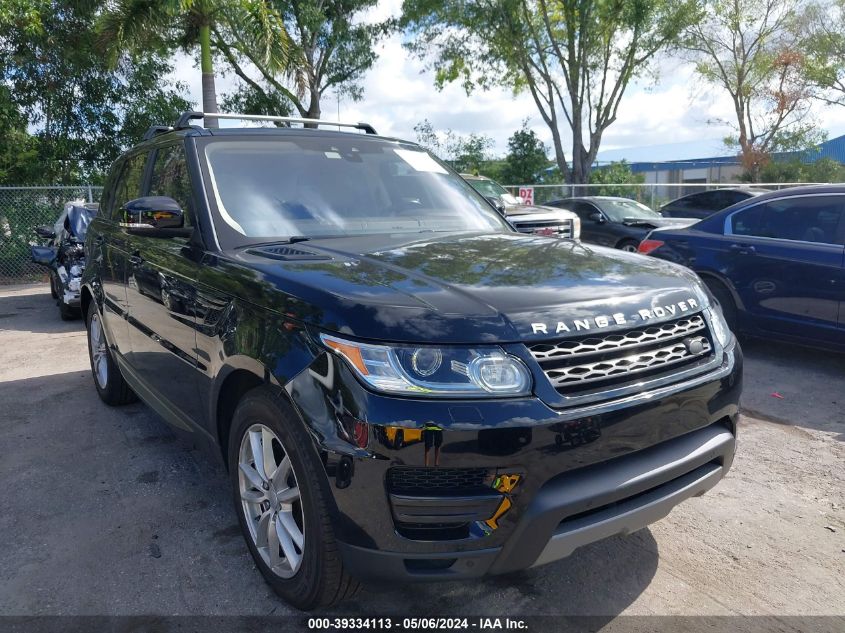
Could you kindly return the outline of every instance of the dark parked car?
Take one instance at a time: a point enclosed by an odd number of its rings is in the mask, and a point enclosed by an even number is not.
[[[687,229],[654,231],[640,246],[641,252],[690,267],[705,281],[721,305],[724,313],[734,331],[801,343],[845,350],[845,192],[845,186],[819,186],[787,189],[762,195],[733,206]]]
[[[695,223],[697,219],[667,219],[643,204],[629,198],[604,196],[586,196],[560,199],[546,205],[571,210],[577,214],[581,221],[581,239],[586,242],[615,248],[635,253],[640,242],[652,229],[659,227],[683,227]]]
[[[592,541],[637,530],[667,514],[675,505],[716,485],[732,464],[741,381],[742,352],[700,280],[684,267],[636,255],[588,247],[574,240],[518,233],[456,173],[414,143],[377,136],[369,124],[326,124],[356,128],[366,134],[289,127],[205,129],[191,124],[203,114],[186,112],[172,128],[152,128],[147,139],[117,159],[106,181],[100,213],[89,229],[82,296],[95,387],[103,402],[118,406],[136,397],[226,463],[239,524],[257,566],[274,591],[300,609],[331,604],[354,593],[358,577],[403,580],[456,580],[509,572],[553,561]]]
[[[659,210],[664,217],[682,218],[694,218],[703,219],[722,209],[726,208],[732,205],[767,192],[767,189],[739,188],[720,188],[712,190],[693,193],[679,198],[665,204]]]

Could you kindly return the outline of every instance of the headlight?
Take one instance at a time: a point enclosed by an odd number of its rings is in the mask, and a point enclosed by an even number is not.
[[[507,354],[499,347],[481,347],[471,348],[418,346],[391,346],[367,344],[347,340],[321,333],[322,344],[346,360],[361,380],[376,390],[395,394],[432,396],[436,397],[469,396],[482,397],[527,395],[531,388],[531,375],[526,366],[518,359]]]
[[[714,336],[721,346],[725,349],[732,338],[732,334],[727,324],[720,308],[714,304],[704,310],[707,312]]]
[[[581,222],[580,217],[577,216],[572,219],[572,239],[579,239],[581,231]]]

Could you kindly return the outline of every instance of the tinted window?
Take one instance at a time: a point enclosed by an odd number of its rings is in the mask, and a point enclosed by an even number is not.
[[[183,146],[179,144],[172,146],[158,149],[153,166],[149,192],[149,196],[164,196],[172,198],[178,203],[183,211],[185,219],[185,226],[191,226],[192,201],[190,180]]]
[[[469,184],[477,191],[486,197],[497,197],[508,194],[509,192],[496,182],[490,180],[468,179]]]
[[[329,136],[308,135],[264,140],[213,140],[205,148],[216,206],[224,226],[231,231],[231,239],[243,244],[263,239],[302,235],[313,237],[363,234],[456,231],[510,232],[510,228],[488,202],[455,173],[451,172],[426,152],[414,146],[376,140],[357,135]]]
[[[110,217],[120,219],[115,211],[121,209],[127,202],[141,196],[141,188],[146,161],[148,154],[142,153],[130,157],[125,161],[119,177],[116,184]]]
[[[592,214],[600,212],[595,206],[589,203],[582,201],[577,201],[572,205],[572,210],[583,220],[589,220],[589,216]]]
[[[124,165],[123,163],[116,163],[111,170],[104,186],[99,208],[99,215],[104,218],[111,219],[113,211],[114,195],[114,185],[119,176],[122,172]]]
[[[626,220],[651,219],[659,218],[660,215],[648,207],[634,200],[617,199],[619,200],[603,200],[599,203],[604,214],[613,222],[621,223]]]
[[[723,208],[744,200],[751,196],[749,194],[737,191],[723,191],[724,199],[724,204]]]
[[[842,217],[842,197],[819,197],[790,198],[770,201],[739,212],[732,216],[732,232],[736,235],[740,235],[833,244],[839,244],[837,237],[837,230]]]

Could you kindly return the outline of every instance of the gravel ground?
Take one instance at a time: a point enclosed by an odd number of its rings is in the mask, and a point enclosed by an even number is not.
[[[99,402],[90,377],[82,321],[62,323],[44,285],[0,290],[0,517],[0,615],[178,615],[187,614],[258,615],[290,613],[288,608],[269,591],[253,565],[240,535],[222,468],[175,437],[164,423],[141,403],[115,410]],[[727,478],[707,495],[685,502],[667,518],[631,536],[613,538],[578,550],[570,558],[528,572],[471,583],[370,587],[334,612],[345,615],[531,615],[535,614],[590,615],[610,619],[620,614],[661,615],[844,615],[845,606],[845,356],[750,341],[746,343],[746,384],[737,458]],[[782,631],[802,628],[782,620]]]

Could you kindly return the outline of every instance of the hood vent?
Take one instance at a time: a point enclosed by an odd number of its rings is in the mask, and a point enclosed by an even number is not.
[[[250,249],[247,251],[251,254],[272,259],[286,261],[302,261],[327,260],[332,259],[328,256],[288,246],[281,245],[272,247]]]

